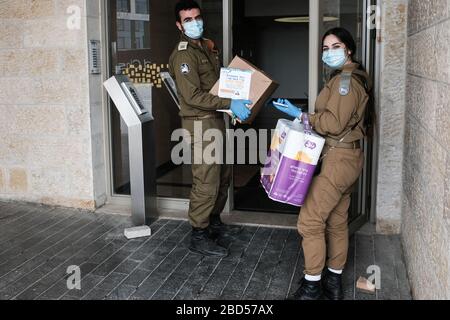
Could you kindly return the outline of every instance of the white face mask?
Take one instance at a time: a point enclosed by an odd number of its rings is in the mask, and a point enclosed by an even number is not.
[[[346,62],[348,59],[345,49],[341,48],[337,49],[331,49],[323,52],[323,54],[322,58],[323,62],[331,68],[334,69],[338,69],[342,67]]]
[[[203,35],[204,29],[204,25],[203,20],[195,20],[184,23],[183,22],[183,26],[185,35],[192,39],[196,39],[194,40],[200,39]]]

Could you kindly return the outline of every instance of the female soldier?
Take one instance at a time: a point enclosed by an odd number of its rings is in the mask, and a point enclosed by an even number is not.
[[[327,140],[322,155],[322,166],[320,174],[314,178],[304,205],[301,209],[297,227],[303,239],[302,244],[305,261],[304,277],[302,278],[300,287],[293,296],[294,299],[305,300],[319,299],[323,294],[330,299],[337,300],[343,298],[341,276],[346,262],[348,249],[348,212],[352,187],[357,181],[362,171],[364,155],[360,147],[360,140],[364,138],[367,129],[373,125],[374,119],[373,105],[371,101],[371,84],[368,76],[363,67],[354,60],[356,45],[350,33],[343,28],[335,28],[328,31],[323,38],[323,62],[334,71],[325,87],[319,95],[315,107],[315,114],[309,114],[309,120],[313,128]],[[281,99],[277,102],[285,104],[286,108],[275,105],[277,109],[299,119],[306,116],[301,110],[285,99]],[[327,266],[322,279],[322,271]]]

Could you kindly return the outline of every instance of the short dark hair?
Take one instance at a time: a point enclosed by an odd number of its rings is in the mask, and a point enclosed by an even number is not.
[[[197,9],[201,10],[200,6],[199,5],[196,1],[192,0],[181,0],[176,4],[175,9],[175,13],[176,21],[181,22],[180,11],[195,9]]]

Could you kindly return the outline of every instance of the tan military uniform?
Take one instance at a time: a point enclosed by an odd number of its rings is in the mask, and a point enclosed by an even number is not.
[[[323,152],[326,156],[323,160],[321,173],[313,180],[305,203],[300,212],[298,223],[298,230],[304,239],[302,243],[305,259],[305,274],[314,275],[320,275],[326,264],[330,269],[343,270],[347,259],[348,245],[348,209],[350,205],[350,196],[354,185],[357,181],[362,171],[364,159],[363,153],[359,147],[359,142],[365,135],[364,121],[363,119],[368,101],[368,96],[364,83],[354,74],[358,74],[368,79],[368,75],[364,72],[357,70],[358,64],[345,65],[341,74],[332,78],[321,92],[316,102],[316,113],[310,116],[310,122],[314,129],[326,138],[326,145]],[[342,143],[338,143],[344,136],[346,137]]]
[[[201,122],[202,134],[209,129],[216,129],[221,130],[225,141],[225,125],[223,115],[215,110],[230,108],[231,100],[220,98],[208,93],[220,77],[220,64],[218,52],[211,40],[201,39],[201,47],[187,37],[183,35],[179,43],[171,55],[169,62],[170,73],[176,81],[181,108],[180,113],[183,128],[188,130],[191,136],[192,164],[193,183],[190,198],[189,217],[191,225],[196,228],[206,228],[209,224],[210,215],[220,215],[226,204],[231,177],[231,169],[230,165],[198,163],[193,156],[203,154],[203,150],[211,143],[219,143],[216,141],[204,143],[202,137],[194,136],[194,125],[196,121]]]

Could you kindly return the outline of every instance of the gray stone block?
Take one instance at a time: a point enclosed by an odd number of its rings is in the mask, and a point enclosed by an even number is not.
[[[434,124],[436,123],[437,115],[438,87],[437,82],[424,78],[408,75],[407,78],[407,90],[408,94],[406,96],[406,111],[408,115],[414,116],[421,125],[429,129],[433,134],[437,132]]]
[[[437,139],[443,148],[448,152],[450,151],[450,84],[437,83],[437,97],[435,129]]]
[[[450,19],[447,19],[446,21],[437,25],[436,28],[437,35],[436,36],[436,62],[438,67],[437,72],[435,78],[440,81],[450,84]]]
[[[430,0],[426,1],[416,0],[409,1],[408,28],[409,33],[414,33],[438,22],[448,17],[449,17],[448,8],[448,0]]]

